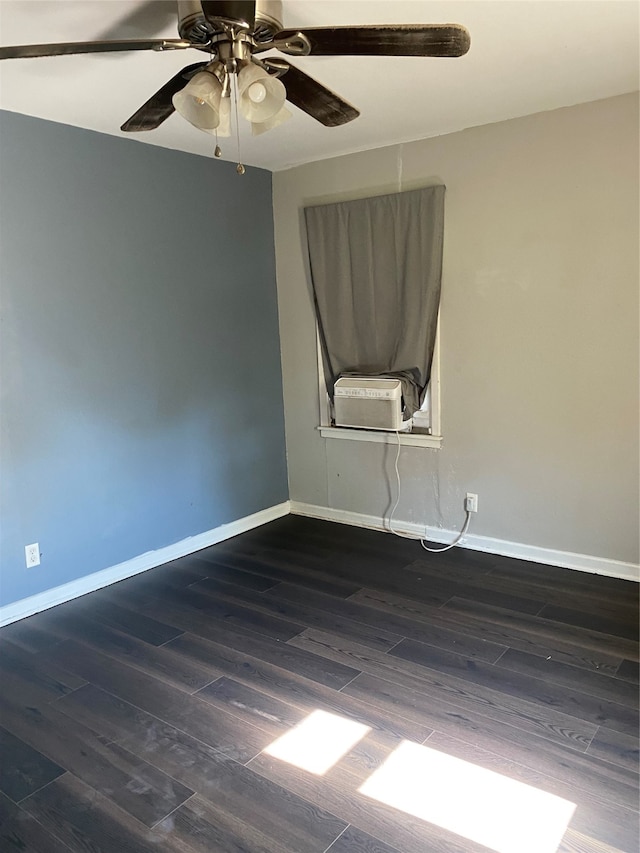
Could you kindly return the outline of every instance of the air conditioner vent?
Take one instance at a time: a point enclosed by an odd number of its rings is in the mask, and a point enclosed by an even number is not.
[[[339,377],[334,386],[335,426],[383,430],[402,430],[408,428],[402,417],[402,400],[401,383],[399,379],[380,377]]]

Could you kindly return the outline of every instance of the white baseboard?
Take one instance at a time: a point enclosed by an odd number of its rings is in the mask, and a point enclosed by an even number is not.
[[[496,554],[539,563],[552,565],[639,582],[640,578],[640,566],[636,564],[570,552],[561,551],[478,535],[468,534],[462,539],[459,547]],[[291,513],[389,532],[388,522],[380,517],[291,501]],[[420,525],[408,522],[394,521],[394,527],[398,532],[418,538],[423,537],[431,541],[444,544],[453,541],[458,532]]]
[[[8,624],[171,561],[188,555],[291,513],[389,532],[387,523],[379,517],[297,502],[288,501],[165,547],[139,556],[114,566],[7,605],[0,607],[0,626]],[[560,551],[468,533],[461,542],[460,547],[629,580],[640,582],[640,567],[636,564],[569,552]],[[394,526],[399,532],[415,537],[426,536],[430,541],[446,543],[452,541],[457,532],[427,527],[413,523],[395,521]]]
[[[0,607],[0,626],[8,624],[145,571],[195,552],[289,514],[291,504],[287,501],[251,515],[194,536],[157,550],[148,552],[119,564],[10,604]]]

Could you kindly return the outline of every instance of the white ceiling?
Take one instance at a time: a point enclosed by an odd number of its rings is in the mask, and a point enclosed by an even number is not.
[[[293,119],[263,136],[252,138],[245,123],[241,136],[242,162],[273,170],[364,149],[448,133],[470,127],[634,91],[639,88],[639,3],[633,0],[477,0],[434,2],[427,0],[284,0],[285,27],[385,23],[461,23],[471,32],[471,49],[465,57],[454,59],[343,57],[308,57],[291,61],[358,107],[362,116],[341,128],[326,128],[292,106]],[[165,53],[140,52],[3,61],[0,65],[0,108],[158,145],[212,157],[213,141],[175,114],[154,132],[122,135],[118,127],[157,89],[185,65],[202,60],[202,53],[188,50]],[[177,37],[175,6],[170,0],[0,0],[0,44],[13,44],[146,37]],[[224,159],[235,160],[235,142],[223,141]]]

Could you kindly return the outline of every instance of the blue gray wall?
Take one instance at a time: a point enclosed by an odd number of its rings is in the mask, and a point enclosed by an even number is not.
[[[0,604],[8,604],[288,500],[274,261],[271,174],[253,168],[239,178],[234,165],[4,112],[0,114],[0,405],[1,551]],[[39,542],[43,561],[37,568],[25,568],[24,545]]]

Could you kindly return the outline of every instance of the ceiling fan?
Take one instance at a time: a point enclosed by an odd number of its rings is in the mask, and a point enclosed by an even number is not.
[[[43,57],[48,56],[138,50],[166,51],[193,48],[208,54],[205,61],[186,66],[165,84],[122,125],[121,130],[128,132],[148,131],[156,128],[176,110],[201,131],[223,135],[230,135],[231,94],[236,107],[251,124],[254,135],[271,129],[290,117],[284,101],[289,102],[325,126],[340,126],[358,117],[359,111],[338,95],[284,59],[263,53],[274,50],[289,56],[397,56],[460,57],[469,50],[470,35],[463,26],[455,24],[423,24],[316,27],[299,30],[283,28],[281,0],[177,0],[179,39],[154,39],[87,42],[0,47],[0,59]]]

